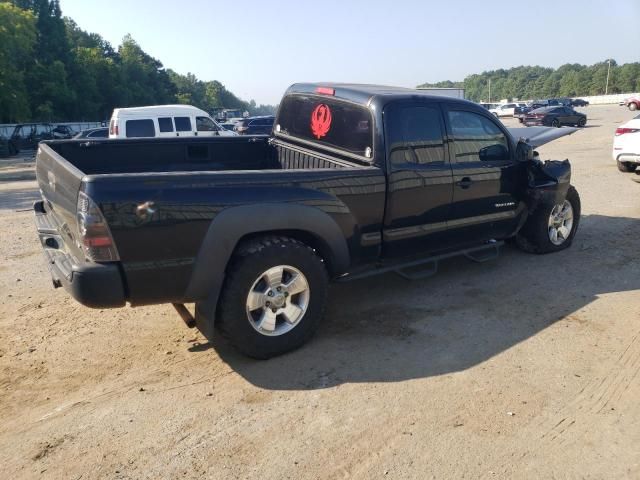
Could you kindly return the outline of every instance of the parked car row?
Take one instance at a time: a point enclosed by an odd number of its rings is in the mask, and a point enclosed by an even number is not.
[[[588,106],[589,102],[578,98],[574,99],[566,98],[552,98],[550,99],[536,100],[526,103],[520,102],[516,102],[501,104],[489,104],[483,103],[479,104],[486,108],[497,117],[513,117],[518,118],[521,123],[523,123],[524,117],[532,111],[540,108],[556,106],[561,107],[574,107],[579,106],[581,107]]]
[[[24,123],[15,126],[10,139],[10,145],[15,154],[24,149],[35,149],[38,143],[43,140],[68,139],[73,137],[76,133],[68,125],[53,125],[49,123]]]

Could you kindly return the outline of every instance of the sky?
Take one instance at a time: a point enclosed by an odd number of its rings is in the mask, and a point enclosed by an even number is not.
[[[385,0],[317,0],[313,2],[286,0],[181,0],[60,0],[63,15],[72,17],[83,30],[98,33],[116,48],[129,33],[146,52],[180,74],[192,73],[202,80],[218,80],[242,99],[275,105],[290,84],[303,81],[328,81],[384,84],[411,87],[427,82],[464,79],[468,74],[523,65],[557,67],[566,63],[590,64],[613,57],[619,64],[640,61],[640,0],[535,0],[531,1],[471,0]]]

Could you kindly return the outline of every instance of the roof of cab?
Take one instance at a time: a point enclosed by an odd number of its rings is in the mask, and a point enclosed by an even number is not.
[[[333,97],[346,100],[368,106],[373,102],[383,105],[391,101],[409,98],[414,98],[418,97],[435,101],[449,101],[477,105],[473,102],[457,98],[434,95],[430,95],[428,91],[401,87],[369,84],[320,82],[318,83],[299,83],[291,85],[285,94],[299,93],[325,95],[316,91],[319,88],[326,88],[334,90]]]
[[[137,107],[118,108],[114,109],[112,116],[132,116],[165,115],[170,115],[181,114],[185,115],[190,114],[198,114],[206,116],[210,116],[208,113],[192,105],[177,104],[175,105],[161,105]]]

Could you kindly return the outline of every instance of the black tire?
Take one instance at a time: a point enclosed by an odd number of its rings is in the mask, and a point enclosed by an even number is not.
[[[634,103],[632,102],[628,104],[628,106],[629,110],[633,111],[637,110],[638,106]]]
[[[238,248],[227,269],[227,275],[220,298],[216,318],[216,327],[229,342],[238,350],[248,356],[259,359],[267,359],[293,350],[301,346],[310,339],[317,329],[323,316],[328,288],[328,274],[322,259],[308,246],[292,238],[270,236],[257,239]],[[309,300],[306,312],[294,327],[285,333],[275,336],[268,336],[257,331],[248,319],[246,308],[246,300],[250,290],[261,274],[271,268],[280,265],[288,265],[296,268],[305,275],[309,288]]]
[[[559,128],[561,126],[559,120],[557,119],[553,119],[551,123],[552,128],[553,127],[557,127]]]
[[[540,205],[530,216],[516,237],[516,244],[521,250],[532,253],[543,254],[559,251],[568,248],[571,244],[579,226],[581,207],[580,197],[576,189],[571,185],[567,192],[566,199],[570,202],[573,209],[573,223],[570,234],[564,242],[559,245],[552,243],[549,237],[549,219],[551,212],[555,205],[551,204]]]
[[[619,171],[627,173],[633,172],[637,169],[637,164],[629,162],[622,162],[618,160],[617,162],[617,166]]]
[[[578,122],[577,125],[579,127],[584,127],[586,125],[587,121],[587,119],[585,117],[581,117]]]

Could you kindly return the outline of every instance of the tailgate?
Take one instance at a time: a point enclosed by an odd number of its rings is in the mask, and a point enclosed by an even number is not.
[[[40,143],[36,158],[36,176],[39,188],[44,201],[43,206],[61,234],[66,234],[65,236],[72,241],[65,241],[72,249],[76,246],[77,228],[77,220],[76,215],[78,194],[80,190],[84,174],[61,156],[45,143]]]

